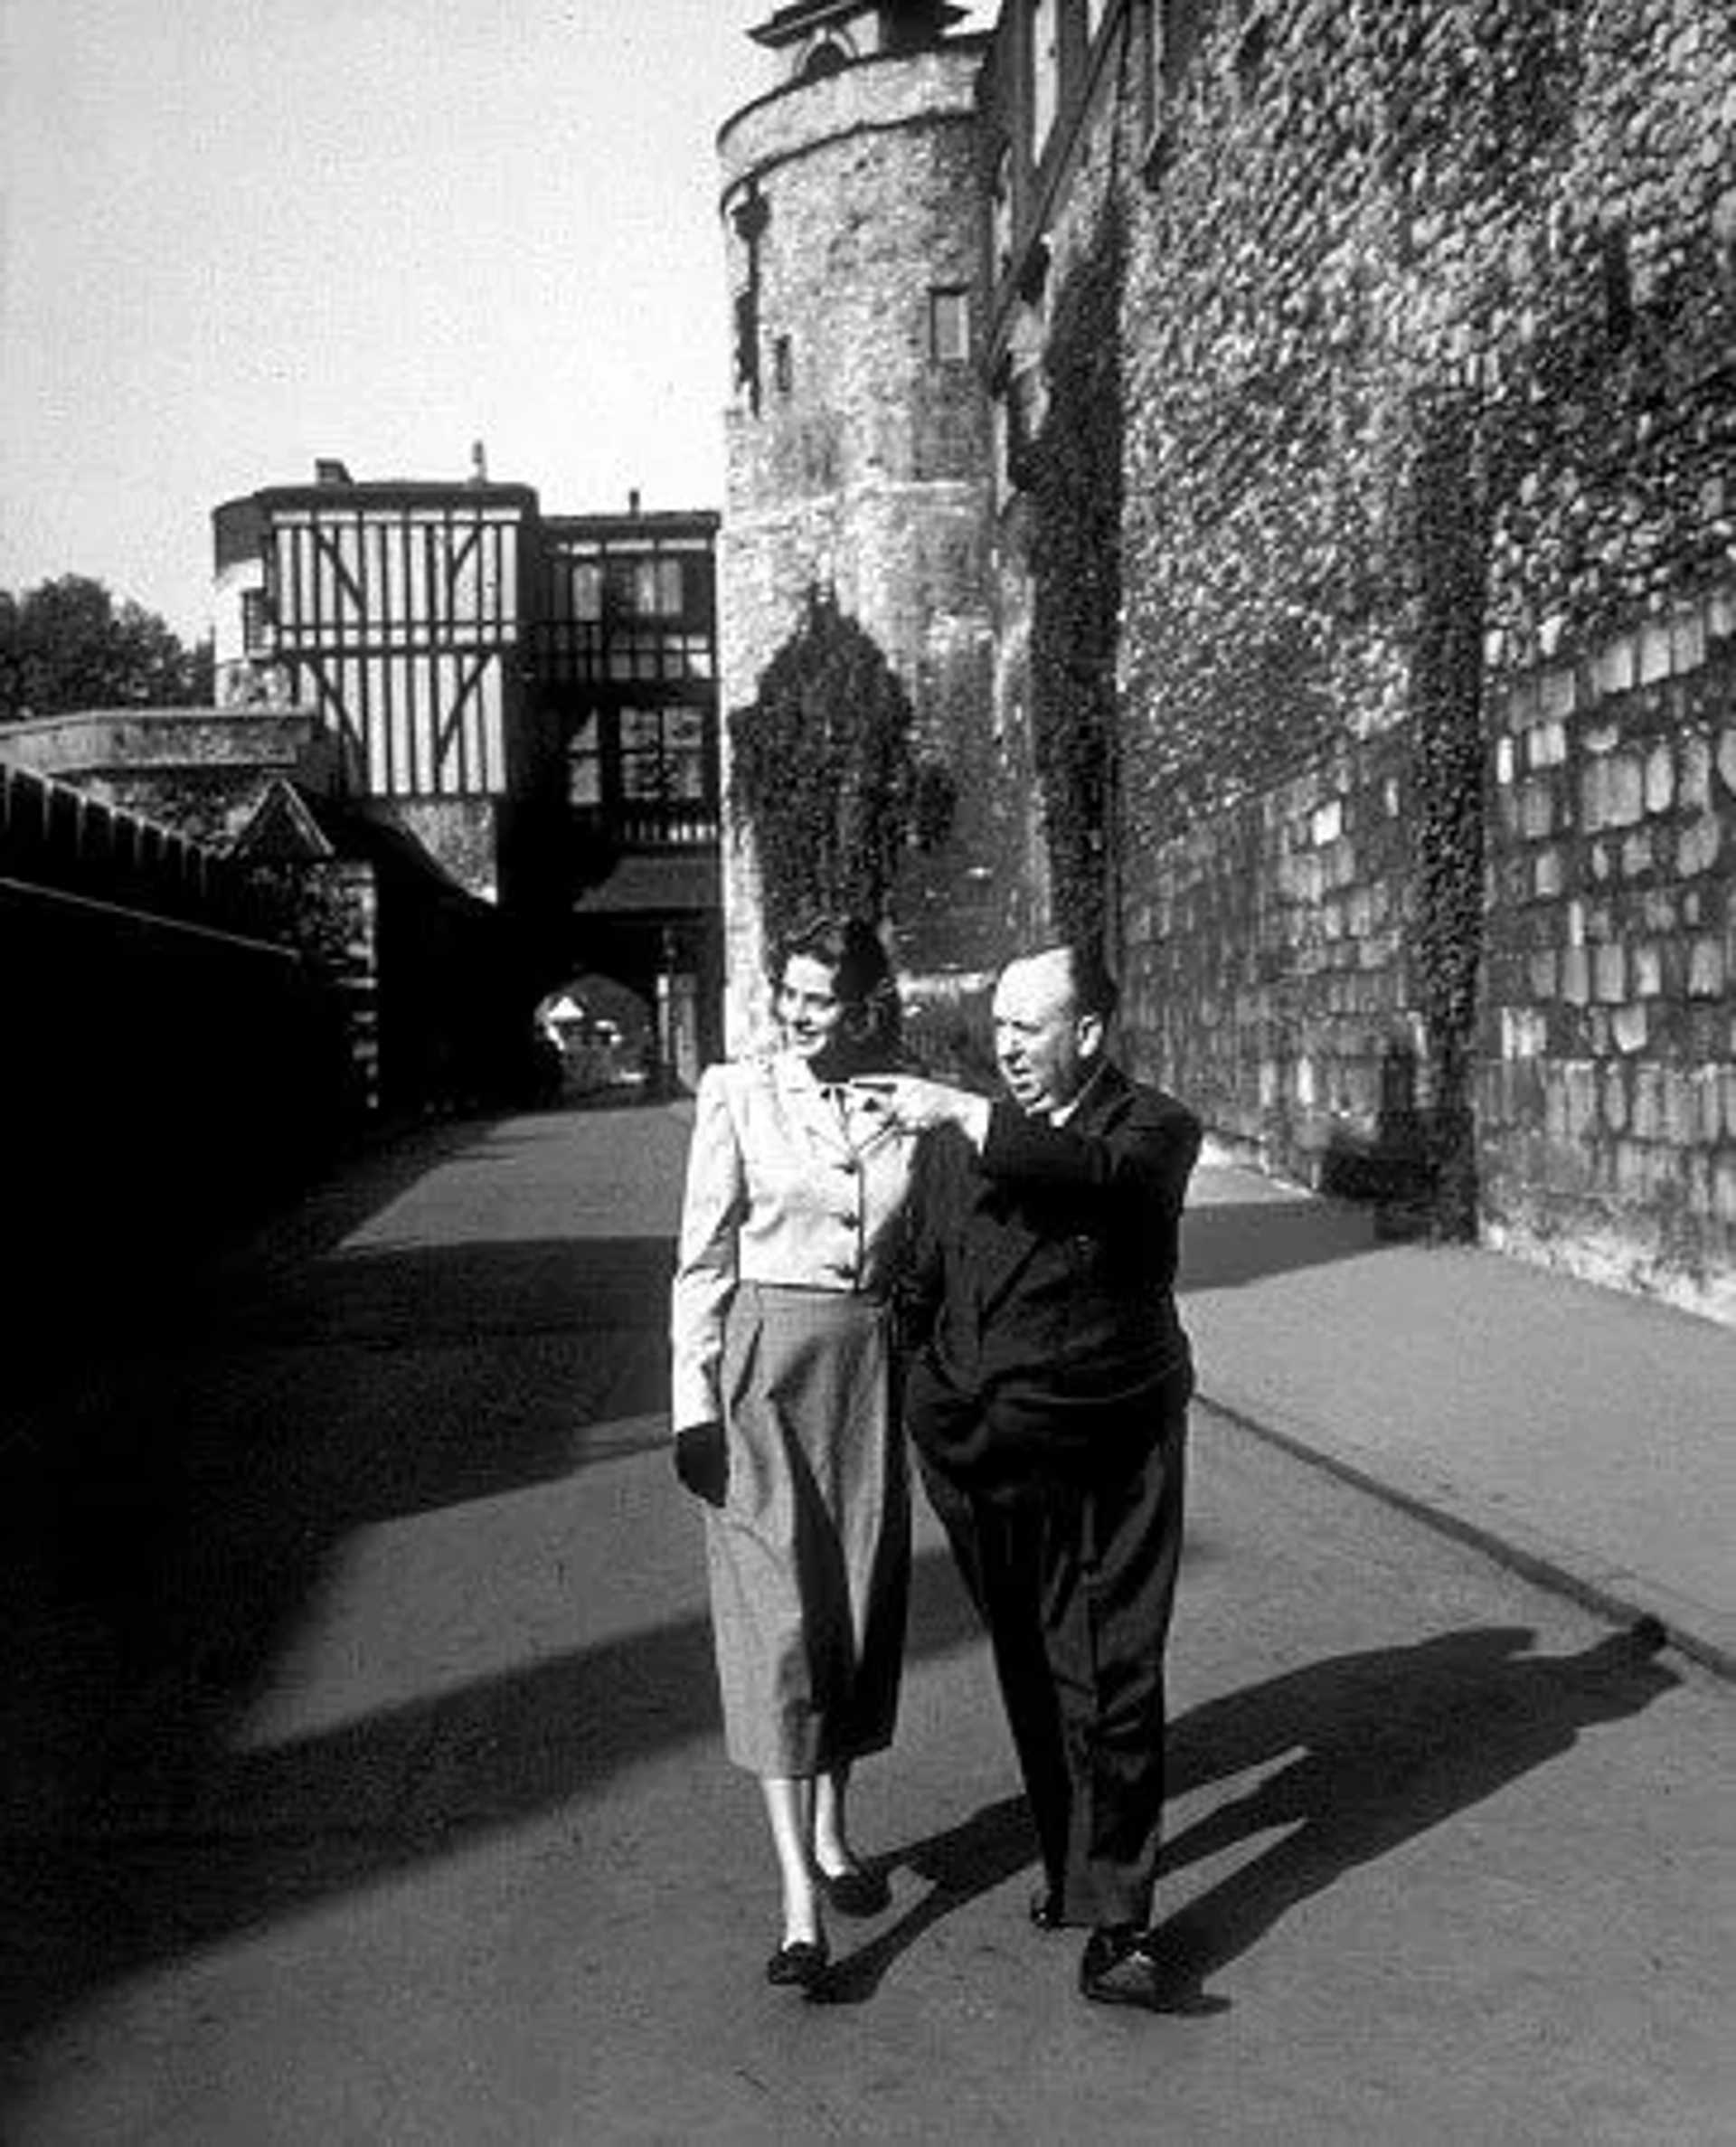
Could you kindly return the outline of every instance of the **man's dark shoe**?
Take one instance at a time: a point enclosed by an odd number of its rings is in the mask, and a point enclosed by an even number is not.
[[[1065,1925],[1054,1895],[1045,1888],[1032,1894],[1028,1905],[1028,1918],[1035,1928],[1045,1933],[1053,1933],[1064,1928]]]
[[[1151,1948],[1151,1934],[1136,1925],[1094,1928],[1088,1941],[1080,1964],[1079,1983],[1082,1996],[1095,2002],[1156,2010],[1160,2002],[1159,1965]]]

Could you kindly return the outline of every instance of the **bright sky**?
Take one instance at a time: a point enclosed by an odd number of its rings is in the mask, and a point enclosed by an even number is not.
[[[0,0],[0,587],[20,590],[62,572],[91,574],[163,615],[184,638],[206,629],[212,507],[270,483],[310,481],[316,456],[336,456],[359,478],[463,478],[480,438],[492,478],[533,484],[547,512],[612,509],[637,486],[647,508],[721,505],[728,351],[714,135],[729,114],[770,84],[769,58],[744,33],[773,14],[777,0]]]

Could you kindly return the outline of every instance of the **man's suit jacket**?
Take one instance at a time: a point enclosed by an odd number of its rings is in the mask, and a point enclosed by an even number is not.
[[[1190,1350],[1174,1303],[1179,1218],[1202,1138],[1199,1121],[1179,1102],[1104,1064],[1060,1128],[997,1102],[980,1155],[962,1136],[934,1140],[919,1160],[916,1198],[920,1248],[906,1291],[914,1354],[906,1386],[907,1423],[924,1457],[953,1482],[981,1495],[1019,1497],[1089,1473],[1157,1437],[1168,1405],[1185,1399],[1192,1379]]]

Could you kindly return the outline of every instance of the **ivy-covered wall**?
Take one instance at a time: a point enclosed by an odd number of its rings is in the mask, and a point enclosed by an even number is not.
[[[998,292],[985,324],[986,338],[1000,350],[995,482],[994,735],[1003,851],[1013,862],[1013,889],[1004,914],[1001,956],[1064,932],[1117,940],[1118,651],[1124,584],[1126,181],[1137,156],[1137,112],[1115,89],[1127,86],[1127,65],[1113,64],[1050,175],[1040,240],[1012,291]],[[992,147],[1022,135],[1023,75],[1011,45],[992,52],[982,99],[986,139]]]
[[[723,538],[725,708],[750,711],[815,588],[860,627],[910,698],[911,747],[951,779],[948,832],[906,849],[890,903],[905,969],[968,971],[1060,932],[1101,930],[1121,968],[1132,1058],[1199,1105],[1216,1134],[1287,1174],[1383,1197],[1410,1227],[1491,1241],[1736,1319],[1736,929],[1730,903],[1736,847],[1736,20],[1724,0],[1270,0],[1065,8],[1056,125],[1033,125],[1028,6],[1006,0],[993,39],[852,70],[750,107],[722,137],[737,374]],[[925,363],[922,305],[944,284],[973,287],[985,362],[967,381]],[[733,920],[754,912],[750,845],[737,851]]]
[[[1329,8],[1278,0],[1256,11],[1215,9],[1159,123],[1146,175],[1127,186],[1118,850],[1130,1013],[1138,1055],[1275,1166],[1312,1178],[1389,1165],[1432,1223],[1731,1314],[1736,1185],[1730,892],[1736,739],[1729,636],[1736,574],[1736,21],[1717,0],[1497,0],[1497,5]]]

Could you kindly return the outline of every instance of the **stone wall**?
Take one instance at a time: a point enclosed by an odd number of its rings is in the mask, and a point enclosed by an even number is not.
[[[1024,7],[1007,0],[985,68],[967,46],[860,69],[760,101],[724,129],[725,211],[740,358],[723,545],[725,706],[743,705],[816,578],[874,635],[918,701],[926,744],[961,772],[967,816],[911,898],[942,967],[992,960],[1077,913],[1101,812],[1100,890],[1136,1064],[1196,1102],[1218,1135],[1284,1173],[1386,1198],[1410,1225],[1490,1241],[1732,1318],[1731,880],[1736,750],[1730,620],[1736,575],[1736,19],[1722,0],[1451,0],[1388,6],[1295,0],[1160,11],[1183,33],[1154,69],[1150,5],[1105,7],[1091,70],[1066,92],[1059,144],[1031,165]],[[989,176],[1018,148],[1014,257],[986,310],[985,374],[1019,437],[996,468],[987,399],[912,362],[927,288],[983,273]],[[1118,436],[1119,520],[1097,548],[1079,497],[1109,434]],[[737,860],[731,927],[751,916],[751,870]],[[1106,289],[1105,364],[1082,364]]]
[[[336,753],[313,712],[305,710],[122,709],[77,711],[7,725],[0,738],[0,759],[70,784],[124,812],[173,827],[183,836],[222,849],[233,843],[275,781],[291,779],[307,789],[327,791],[335,780]]]
[[[1009,896],[1003,912],[1000,957],[1043,940],[1108,889],[1114,864],[1097,856],[1092,837],[1102,833],[1090,767],[1113,737],[1080,736],[1078,759],[1056,749],[1076,723],[1083,734],[1113,705],[1112,649],[1122,555],[1112,529],[1066,512],[1116,514],[1120,461],[1118,313],[1127,175],[1137,166],[1139,112],[1114,94],[1130,77],[1119,48],[1134,34],[1132,9],[1112,31],[1118,49],[1105,59],[1071,128],[1057,127],[1038,156],[1022,108],[1026,79],[1006,13],[979,92],[985,130],[1006,163],[1006,182],[1018,199],[1018,236],[1008,275],[994,294],[988,328],[998,392],[994,553],[996,652],[992,724],[995,780],[1005,805],[997,834]],[[1098,601],[1072,601],[1082,567],[1097,583]],[[1108,629],[1109,652],[1095,646]]]
[[[1127,388],[1119,848],[1131,1008],[1143,1062],[1203,1103],[1214,1124],[1288,1169],[1323,1177],[1332,1158],[1381,1145],[1408,1093],[1433,1165],[1437,1222],[1722,1314],[1732,1310],[1730,951],[1731,480],[1736,438],[1736,24],[1713,0],[1554,0],[1549,5],[1335,9],[1294,3],[1216,13],[1157,127],[1145,183],[1132,187],[1123,375]]]
[[[133,1317],[217,1236],[298,1190],[351,1130],[346,1044],[337,997],[269,931],[278,920],[248,874],[225,854],[0,758],[0,960],[8,1047],[0,1055],[0,1121],[9,1137],[3,1178],[9,1248],[7,1356],[84,1346],[94,1323],[111,1327]]]
[[[1417,1133],[1419,1044],[1404,917],[1411,871],[1407,754],[1390,736],[1347,748],[1170,839],[1146,866],[1130,869],[1123,917],[1126,1038],[1137,1061],[1178,1082],[1220,1140],[1246,1159],[1305,1179],[1350,1185],[1358,1160],[1396,1172],[1410,1158]]]
[[[862,63],[761,99],[722,130],[723,213],[737,387],[727,420],[727,506],[720,541],[721,698],[726,715],[750,705],[768,665],[797,631],[811,589],[821,588],[871,636],[913,704],[918,754],[944,768],[956,805],[948,837],[930,856],[912,856],[894,914],[902,965],[919,973],[970,970],[997,897],[976,816],[994,793],[978,763],[989,683],[986,395],[972,365],[935,364],[929,351],[930,291],[939,287],[975,290],[978,271],[978,169],[971,94],[980,45],[967,41],[943,50]],[[737,826],[725,853],[731,1045],[740,1045],[756,1019],[761,961],[751,850]]]
[[[1496,698],[1486,982],[1479,1106],[1485,1215],[1494,1242],[1615,1283],[1646,1287],[1736,1320],[1736,1278],[1729,1256],[1736,1216],[1736,1047],[1730,983],[1736,960],[1731,825],[1736,790],[1736,582],[1727,589],[1508,684]]]

